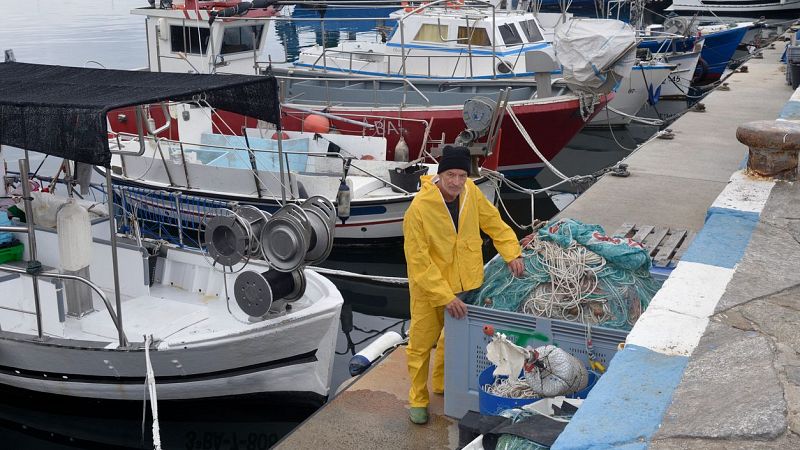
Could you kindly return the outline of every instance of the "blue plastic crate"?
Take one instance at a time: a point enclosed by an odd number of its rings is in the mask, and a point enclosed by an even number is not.
[[[494,326],[494,331],[506,334],[510,340],[518,345],[535,347],[548,344],[553,344],[567,351],[588,366],[588,352],[586,346],[586,325],[559,320],[536,317],[519,313],[495,310],[468,304],[468,317],[459,321],[445,314],[445,373],[446,379],[444,409],[446,415],[460,419],[469,411],[479,411],[479,377],[482,371],[492,364],[486,358],[486,346],[492,339],[483,332],[484,326],[489,325]],[[617,350],[619,344],[624,342],[628,332],[601,327],[591,327],[591,331],[595,358],[606,366],[610,362]]]

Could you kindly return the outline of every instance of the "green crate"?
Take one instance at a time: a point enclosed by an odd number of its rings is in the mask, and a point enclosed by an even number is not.
[[[24,251],[24,247],[22,243],[18,243],[12,246],[0,249],[0,263],[4,263],[13,261],[17,261],[21,260]]]

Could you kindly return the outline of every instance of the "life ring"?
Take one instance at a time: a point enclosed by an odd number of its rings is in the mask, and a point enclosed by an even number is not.
[[[707,75],[709,68],[708,63],[701,57],[700,57],[697,64],[692,80],[692,84],[698,83],[700,81]]]

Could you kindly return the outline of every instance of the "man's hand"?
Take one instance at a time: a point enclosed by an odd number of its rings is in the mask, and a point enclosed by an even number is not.
[[[507,263],[510,270],[515,277],[519,277],[523,274],[525,269],[524,264],[522,257],[519,257]]]
[[[456,296],[445,307],[450,316],[456,319],[463,319],[467,314],[467,306]]]
[[[526,247],[536,236],[536,232],[529,234],[524,237],[520,240],[520,244],[522,247]]]

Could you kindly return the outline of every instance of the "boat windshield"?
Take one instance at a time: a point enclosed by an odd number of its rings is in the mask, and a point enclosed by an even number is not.
[[[522,38],[519,33],[514,23],[507,23],[509,24],[500,25],[498,29],[503,40],[505,45],[509,46],[522,44]]]
[[[253,26],[246,26],[226,27],[223,37],[220,53],[225,54],[235,53],[249,51],[259,48],[264,25],[257,25]]]
[[[448,31],[448,25],[432,24],[422,24],[419,30],[413,40],[416,41],[427,42],[442,43],[446,42]]]
[[[527,38],[528,42],[537,42],[543,40],[543,37],[535,20],[531,20],[521,21],[520,24]]]
[[[477,28],[473,27],[459,26],[457,40],[458,38],[458,44],[474,46],[484,46],[489,47],[493,45],[485,28]]]

